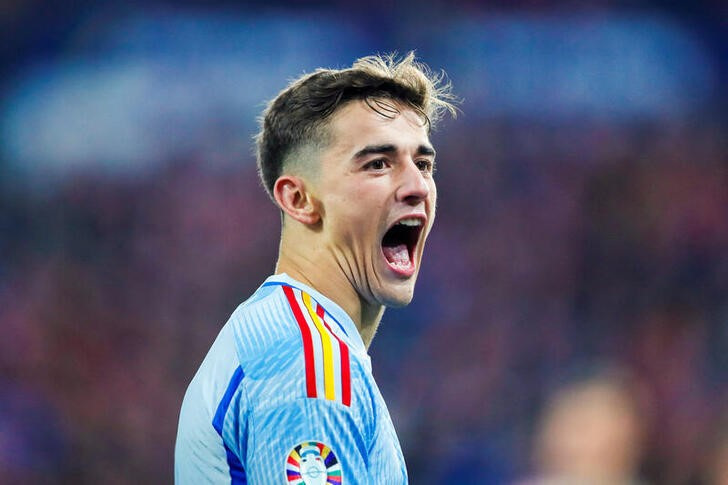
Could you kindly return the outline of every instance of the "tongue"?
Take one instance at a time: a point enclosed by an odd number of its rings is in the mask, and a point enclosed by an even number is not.
[[[384,246],[383,251],[386,258],[389,262],[401,266],[410,264],[409,255],[408,249],[406,244],[401,244],[394,246]]]

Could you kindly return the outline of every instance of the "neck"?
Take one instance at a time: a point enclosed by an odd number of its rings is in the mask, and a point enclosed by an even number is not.
[[[282,238],[278,261],[275,270],[276,274],[285,273],[291,277],[315,289],[340,306],[349,316],[355,324],[366,347],[369,347],[384,312],[384,306],[370,303],[362,299],[344,271],[329,257],[319,248],[313,248],[309,251],[302,252],[299,245],[288,245],[285,238]]]

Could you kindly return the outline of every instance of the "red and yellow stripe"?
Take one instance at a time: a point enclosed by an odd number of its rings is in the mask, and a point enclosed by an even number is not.
[[[320,305],[307,293],[289,286],[282,287],[301,332],[303,344],[306,387],[307,397],[322,398],[333,401],[338,401],[347,406],[351,406],[351,382],[350,357],[348,345],[334,332],[326,320],[324,308]]]

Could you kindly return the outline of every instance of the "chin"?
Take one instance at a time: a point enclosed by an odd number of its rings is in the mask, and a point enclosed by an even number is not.
[[[379,300],[381,304],[389,308],[399,308],[407,306],[412,301],[414,292],[414,285],[412,282],[411,286],[409,283],[406,287],[381,289],[378,300]]]

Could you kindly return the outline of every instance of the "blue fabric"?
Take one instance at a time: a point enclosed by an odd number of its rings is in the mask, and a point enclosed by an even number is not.
[[[352,320],[339,306],[313,289],[284,275],[273,276],[235,311],[216,339],[187,390],[181,412],[175,454],[175,483],[246,483],[255,484],[288,483],[292,484],[331,483],[356,484],[382,483],[407,484],[407,473],[399,443],[387,409],[371,373],[371,364],[364,345]],[[349,406],[341,396],[345,386],[344,359],[334,359],[333,376],[337,386],[333,398],[321,392],[312,397],[306,382],[307,362],[305,358],[302,331],[284,291],[286,287],[307,293],[313,302],[323,307],[324,320],[338,352],[339,341],[347,348],[351,401]],[[315,362],[323,362],[321,341],[314,341]],[[317,367],[316,383],[323,390],[323,379]]]
[[[232,377],[225,393],[218,407],[212,422],[213,427],[222,438],[223,434],[222,429],[226,413],[232,399],[244,376],[242,368],[238,367]],[[227,462],[230,469],[231,481],[232,485],[245,485],[247,482],[245,471],[243,466],[239,459],[226,443],[224,443]]]

